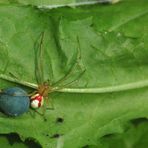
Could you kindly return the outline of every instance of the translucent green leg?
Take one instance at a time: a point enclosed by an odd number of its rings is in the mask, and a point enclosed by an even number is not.
[[[77,51],[77,56],[76,61],[72,66],[69,71],[65,76],[55,83],[54,82],[53,86],[58,86],[60,83],[60,85],[66,80],[67,80],[68,77],[70,77],[76,66],[79,66],[82,71],[83,72],[79,74],[81,75],[77,75],[79,76],[74,80],[64,85],[65,86],[66,86],[74,82],[84,74],[85,70],[84,65],[83,67],[81,63],[80,65],[81,57],[81,55],[80,44],[78,36],[77,37],[78,46]]]
[[[45,108],[49,110],[54,110],[55,109],[54,106],[53,99],[50,97],[46,99],[46,103],[47,105],[50,104],[50,107]]]

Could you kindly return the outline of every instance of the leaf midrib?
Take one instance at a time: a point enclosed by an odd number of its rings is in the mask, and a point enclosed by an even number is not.
[[[129,90],[142,88],[147,87],[148,87],[148,80],[143,80],[135,82],[134,82],[118,85],[110,86],[106,87],[90,88],[63,88],[55,87],[54,86],[53,91],[69,93],[105,93],[116,92]],[[32,83],[25,81],[20,80],[7,76],[3,74],[0,74],[0,78],[6,80],[10,82],[12,82],[26,86],[31,88],[36,89],[38,88],[38,85],[34,83]]]

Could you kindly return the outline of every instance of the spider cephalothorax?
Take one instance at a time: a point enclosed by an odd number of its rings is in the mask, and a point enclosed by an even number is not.
[[[52,88],[47,84],[45,83],[43,84],[38,86],[38,91],[34,94],[36,95],[31,96],[31,107],[35,109],[38,108],[39,108],[43,105],[44,101],[44,98],[48,97],[48,94],[52,92]]]

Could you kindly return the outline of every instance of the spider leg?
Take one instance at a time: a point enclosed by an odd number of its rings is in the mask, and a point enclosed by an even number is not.
[[[67,83],[61,86],[58,86],[56,90],[58,90],[66,86],[68,86],[75,82],[82,77],[86,70],[83,70],[75,79],[70,82]]]
[[[82,63],[80,62],[81,60],[81,55],[80,44],[78,36],[77,37],[78,46],[77,51],[77,56],[76,61],[71,67],[68,73],[62,78],[53,84],[53,86],[59,86],[57,85],[61,84],[70,77],[75,68],[76,67],[78,66],[81,70],[83,72],[79,74],[81,75],[77,75],[79,76],[74,80],[69,83],[64,85],[64,86],[67,85],[68,85],[74,82],[80,77],[84,74],[85,70],[86,70]]]
[[[35,117],[36,115],[37,114],[42,117],[45,122],[47,119],[44,112],[42,110],[42,113],[39,111],[35,109],[31,109],[30,113],[32,117]]]
[[[42,112],[41,114],[38,110],[34,110],[37,114],[43,117],[44,121],[48,121],[47,120],[46,114],[47,115],[46,113],[47,109],[50,110],[48,109],[52,110],[54,109],[54,107],[50,108],[47,107],[47,105],[49,102],[48,103],[48,98],[44,98],[44,103],[42,107],[41,105],[41,112]]]
[[[53,99],[50,97],[46,98],[45,99],[46,109],[50,110],[54,110],[55,109],[54,106]],[[49,105],[50,103],[50,107]]]
[[[37,94],[38,91],[34,91],[30,93],[26,96],[29,96],[30,98],[30,100],[32,96],[36,94]]]

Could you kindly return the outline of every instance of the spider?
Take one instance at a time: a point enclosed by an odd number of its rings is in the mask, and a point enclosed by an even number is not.
[[[60,84],[69,77],[72,72],[76,66],[81,66],[79,67],[83,70],[82,71],[75,80],[74,80],[69,83],[64,85],[68,85],[74,82],[78,79],[78,77],[80,78],[85,71],[85,69],[82,69],[81,65],[79,65],[79,62],[81,58],[80,47],[79,45],[77,53],[76,61],[72,67],[71,67],[69,72],[62,78],[60,80],[53,84],[51,84],[48,82],[44,82],[43,73],[43,47],[42,49],[43,44],[44,32],[42,32],[39,38],[39,44],[36,45],[38,45],[35,49],[37,50],[35,51],[37,56],[35,59],[36,59],[35,64],[36,62],[35,73],[38,85],[38,88],[35,94],[30,97],[31,99],[31,107],[35,109],[40,107],[43,106],[44,102],[45,99],[43,98],[48,98],[48,94],[53,92],[61,88],[54,88],[59,84]],[[78,45],[80,44],[79,41],[78,37],[77,36]]]

